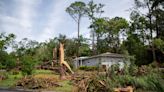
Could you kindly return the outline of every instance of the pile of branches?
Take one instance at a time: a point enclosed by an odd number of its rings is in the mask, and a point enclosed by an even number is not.
[[[153,67],[147,66],[143,66],[139,67],[135,66],[125,67],[120,71],[120,69],[116,66],[112,66],[106,73],[106,74],[99,73],[91,76],[86,77],[84,76],[79,77],[74,79],[74,92],[113,92],[115,88],[125,88],[128,86],[132,86],[136,92],[137,91],[140,90],[145,91],[160,92],[164,92],[164,80],[161,75],[162,75],[158,70],[151,68]]]
[[[16,85],[16,86],[30,89],[44,89],[53,87],[57,87],[62,86],[56,82],[58,82],[56,78],[47,78],[49,77],[45,78],[47,77],[43,78],[45,77],[41,77],[27,76],[29,77],[25,77],[18,81]]]
[[[73,92],[109,92],[107,87],[104,81],[102,80],[95,79],[98,78],[93,76],[87,77],[83,76],[80,78],[81,77],[75,78],[73,82],[74,82],[74,87]]]

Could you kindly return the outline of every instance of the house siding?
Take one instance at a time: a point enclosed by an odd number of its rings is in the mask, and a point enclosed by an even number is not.
[[[121,69],[122,67],[123,69],[125,59],[120,57],[115,57],[101,56],[102,57],[98,57],[86,59],[82,60],[82,64],[83,65],[78,64],[81,63],[81,61],[79,62],[75,62],[75,64],[76,68],[80,66],[91,66],[106,65],[108,67],[109,67],[114,64],[119,64]]]

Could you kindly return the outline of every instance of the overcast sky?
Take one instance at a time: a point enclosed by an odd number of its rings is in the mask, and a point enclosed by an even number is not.
[[[27,38],[41,42],[47,40],[56,36],[61,33],[61,34],[65,34],[68,37],[76,37],[77,35],[77,25],[73,19],[65,12],[66,7],[68,7],[72,2],[77,1],[81,1],[79,0],[0,0],[0,32],[13,33],[17,36],[16,40],[18,41],[22,39],[23,38]],[[112,18],[116,16],[119,16],[125,18],[129,21],[129,17],[130,11],[128,11],[133,5],[133,1],[135,0],[94,0],[95,3],[100,3],[105,4],[104,8],[102,9],[106,12],[101,16]],[[82,21],[81,25],[80,32],[83,36],[88,37],[90,36],[88,26],[89,26],[89,22],[87,18],[83,18]],[[86,3],[87,3],[91,0],[80,0]]]

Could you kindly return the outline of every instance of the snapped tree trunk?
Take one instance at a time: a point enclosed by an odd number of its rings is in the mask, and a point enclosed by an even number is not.
[[[59,48],[60,52],[60,60],[59,58],[60,64],[60,79],[66,79],[65,74],[66,76],[66,68],[68,68],[73,75],[74,73],[69,65],[65,60],[64,62],[64,47],[62,43],[60,43],[60,50]]]

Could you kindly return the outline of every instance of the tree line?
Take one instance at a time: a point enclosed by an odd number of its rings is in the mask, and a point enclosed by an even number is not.
[[[128,21],[124,18],[120,17],[108,18],[110,17],[100,17],[105,11],[103,10],[104,4],[97,4],[92,0],[87,3],[80,1],[76,1],[66,8],[66,12],[74,19],[78,26],[77,33],[77,38],[68,38],[64,35],[61,34],[57,37],[52,38],[47,41],[43,42],[39,42],[25,38],[18,42],[14,39],[17,37],[13,34],[0,33],[0,69],[10,69],[14,68],[19,65],[23,67],[29,67],[29,69],[38,64],[44,61],[49,61],[53,59],[53,49],[58,46],[59,42],[64,43],[66,59],[71,64],[72,59],[76,57],[85,56],[90,56],[99,54],[107,52],[117,53],[129,55],[134,57],[134,62],[138,65],[148,64],[154,61],[154,62],[163,63],[164,59],[164,4],[163,0],[134,0],[135,4],[131,11],[130,17],[130,21]],[[90,25],[88,25],[92,35],[91,40],[80,35],[80,23],[83,17],[87,17],[90,21]],[[12,52],[7,53],[6,49],[9,47],[12,48]],[[140,12],[141,8],[142,9],[149,11],[145,13]],[[23,69],[26,71],[26,68]]]

